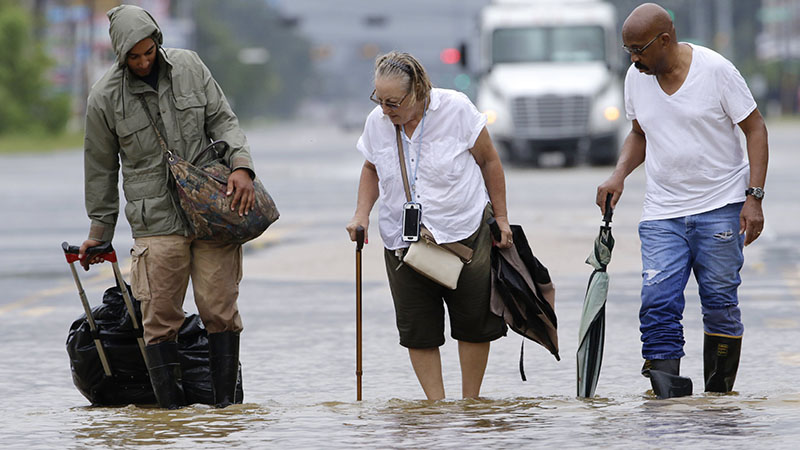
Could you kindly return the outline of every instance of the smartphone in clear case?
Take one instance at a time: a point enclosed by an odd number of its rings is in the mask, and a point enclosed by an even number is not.
[[[404,203],[403,214],[403,232],[402,237],[404,242],[415,242],[419,240],[419,236],[421,220],[421,204],[413,202]]]

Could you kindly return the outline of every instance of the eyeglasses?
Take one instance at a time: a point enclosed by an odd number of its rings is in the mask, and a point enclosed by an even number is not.
[[[636,55],[640,55],[654,42],[663,34],[667,32],[661,32],[641,48],[632,47],[628,47],[626,44],[622,46],[627,53]]]
[[[405,98],[409,95],[410,91],[405,94],[397,103],[386,101],[380,100],[374,97],[376,92],[374,89],[370,96],[370,100],[375,103],[381,106],[385,106],[391,109],[397,109],[401,105]]]

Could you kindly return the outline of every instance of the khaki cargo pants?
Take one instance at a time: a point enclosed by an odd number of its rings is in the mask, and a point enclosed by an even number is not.
[[[149,345],[176,339],[184,320],[183,301],[191,277],[196,305],[200,316],[208,332],[239,331],[243,328],[237,305],[238,289],[242,276],[242,245],[198,240],[177,235],[136,238],[131,253],[131,286],[134,297],[141,302],[145,343]]]

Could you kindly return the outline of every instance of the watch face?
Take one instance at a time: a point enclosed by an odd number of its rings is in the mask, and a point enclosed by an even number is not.
[[[761,200],[764,196],[764,192],[762,188],[758,187],[752,187],[746,190],[746,195],[751,195],[755,198],[759,200]]]

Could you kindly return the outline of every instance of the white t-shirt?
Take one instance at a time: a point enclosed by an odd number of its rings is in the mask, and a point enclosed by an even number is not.
[[[487,120],[463,93],[451,90],[434,88],[431,92],[429,105],[424,124],[420,122],[410,139],[402,132],[408,176],[410,184],[419,157],[416,185],[416,201],[422,205],[422,222],[432,233],[438,243],[454,242],[467,238],[478,229],[484,208],[489,199],[480,169],[469,150],[473,147]],[[402,241],[402,212],[406,199],[400,167],[394,126],[378,105],[367,117],[364,130],[356,147],[377,170],[380,196],[379,225],[385,247],[391,250],[408,247],[409,243]]]
[[[642,74],[631,64],[625,80],[625,102],[627,119],[637,119],[646,136],[645,169],[647,179],[642,221],[680,217],[710,211],[731,203],[744,201],[749,178],[749,162],[735,126],[756,109],[756,104],[744,80],[736,68],[720,54],[701,46],[690,44],[692,48],[692,60],[686,79],[677,92],[668,96],[660,86],[655,76]]]

